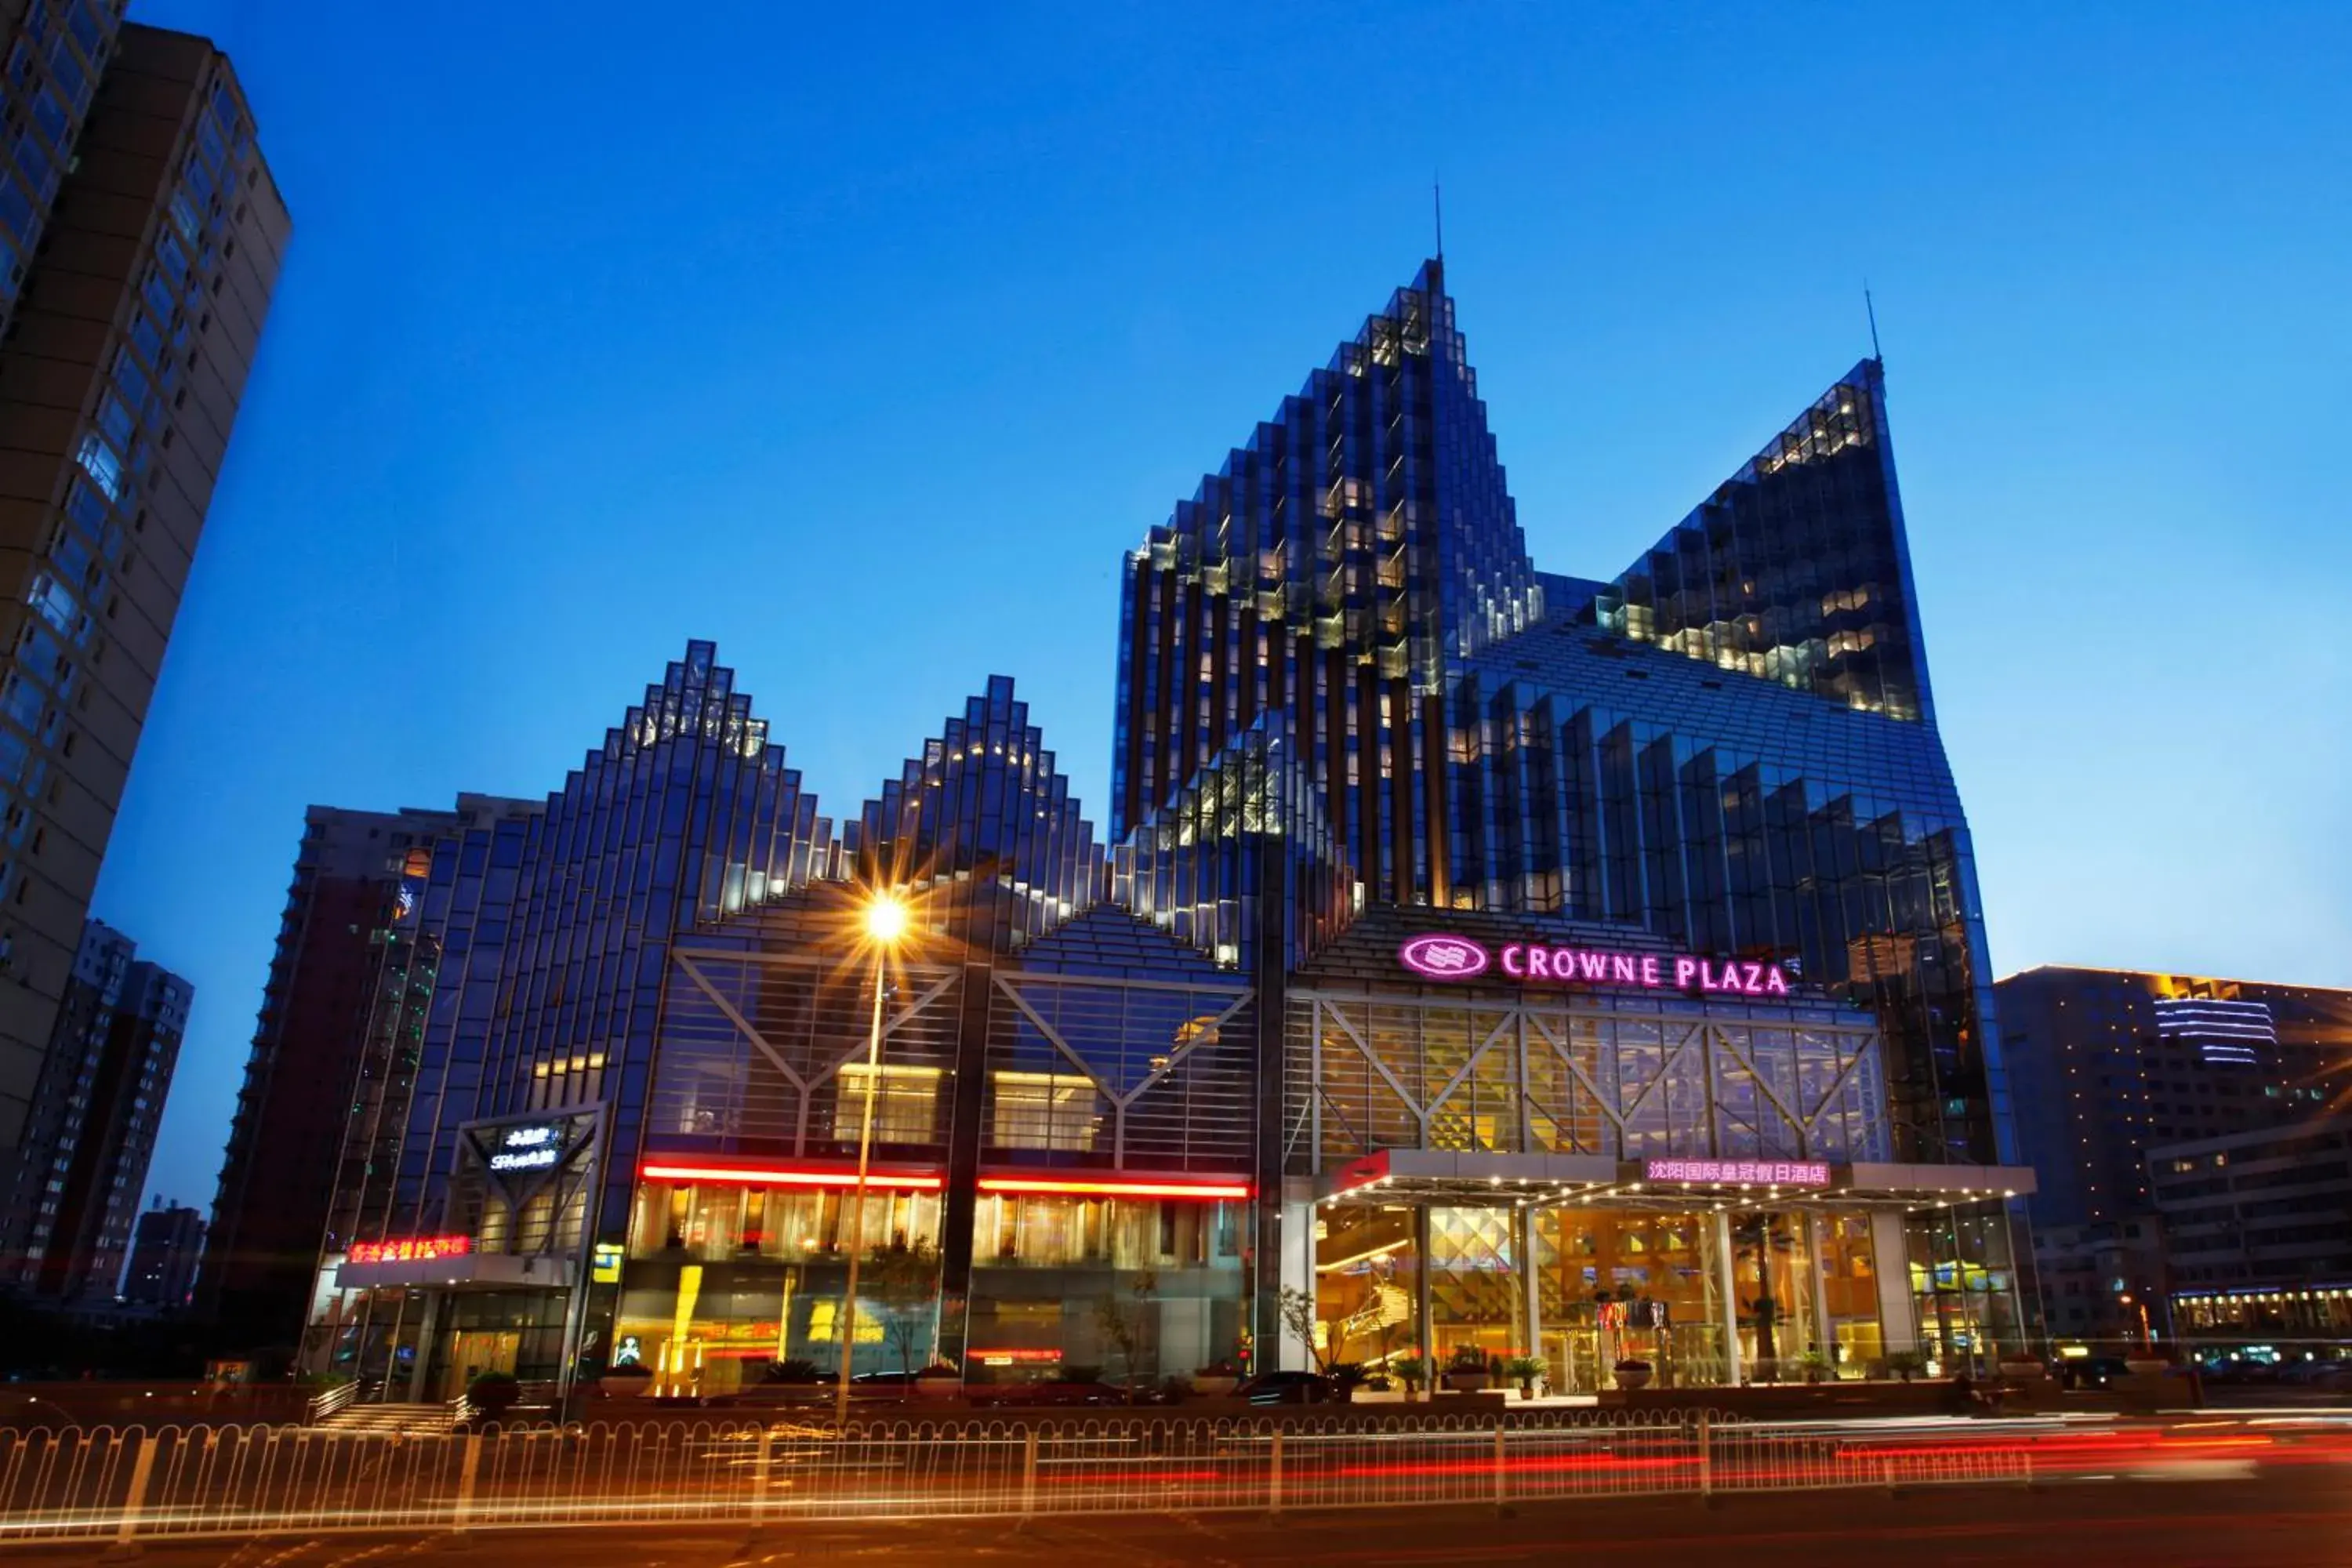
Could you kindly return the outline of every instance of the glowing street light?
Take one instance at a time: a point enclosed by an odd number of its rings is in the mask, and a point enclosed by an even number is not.
[[[886,963],[911,923],[905,899],[893,890],[876,891],[863,910],[862,926],[873,947],[873,999],[866,1067],[856,1179],[853,1194],[848,1265],[843,1308],[836,1320],[836,1333],[840,1346],[835,1415],[836,1429],[845,1434],[856,1329],[856,1303],[859,1267],[865,1240],[864,1228],[875,1105],[879,1076]]]
[[[909,913],[904,900],[895,893],[884,892],[875,896],[866,906],[862,918],[867,937],[884,950],[891,947],[902,938],[909,922]]]

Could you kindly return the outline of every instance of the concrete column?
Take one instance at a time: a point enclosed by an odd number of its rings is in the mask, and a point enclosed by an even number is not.
[[[1727,1381],[1735,1387],[1741,1382],[1742,1358],[1738,1331],[1737,1264],[1727,1212],[1717,1211],[1713,1216],[1717,1262],[1717,1285],[1725,1342]]]
[[[1316,1214],[1312,1202],[1284,1202],[1280,1223],[1279,1286],[1313,1296],[1316,1290],[1314,1231]],[[1286,1324],[1282,1324],[1272,1369],[1311,1370],[1315,1363],[1313,1347]]]
[[[1534,1242],[1535,1216],[1532,1210],[1523,1206],[1515,1210],[1513,1245],[1517,1259],[1522,1294],[1522,1325],[1525,1336],[1522,1348],[1527,1355],[1541,1357],[1540,1292]]]
[[[1874,1268],[1876,1283],[1883,1346],[1886,1353],[1914,1351],[1918,1345],[1914,1300],[1909,1287],[1906,1233],[1901,1212],[1876,1208],[1870,1215]]]
[[[1425,1202],[1415,1204],[1412,1209],[1413,1245],[1417,1255],[1415,1317],[1416,1353],[1423,1363],[1427,1387],[1433,1390],[1436,1375],[1433,1311],[1431,1208]]]
[[[1814,1321],[1813,1336],[1821,1352],[1834,1370],[1836,1339],[1828,1307],[1823,1256],[1832,1221],[1826,1215],[1812,1215],[1808,1216],[1808,1249],[1811,1266],[1811,1304]]]
[[[432,1361],[442,1293],[436,1290],[425,1290],[424,1310],[420,1321],[415,1354],[413,1359],[406,1403],[426,1403],[429,1372]],[[392,1381],[387,1367],[386,1395],[389,1403]]]

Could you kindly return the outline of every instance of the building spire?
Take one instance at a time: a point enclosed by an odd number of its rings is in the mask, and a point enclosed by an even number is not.
[[[1443,235],[1442,184],[1433,177],[1433,189],[1435,243],[1434,256],[1441,263],[1444,258]]]
[[[1865,311],[1868,321],[1873,350],[1873,360],[1883,362],[1871,290],[1865,279],[1864,285]]]

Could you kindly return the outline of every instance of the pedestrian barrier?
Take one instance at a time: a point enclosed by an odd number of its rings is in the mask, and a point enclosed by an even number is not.
[[[814,1425],[660,1421],[410,1435],[293,1426],[92,1428],[0,1433],[0,1544],[330,1531],[441,1531],[615,1523],[750,1525],[798,1518],[919,1519],[1353,1508],[1969,1482],[2031,1480],[2030,1455],[2017,1443],[1891,1441],[1727,1420],[1712,1412],[1640,1419],[1584,1410],[1536,1423],[1439,1417],[1423,1422],[1102,1416],[1063,1422],[872,1422],[844,1434]]]

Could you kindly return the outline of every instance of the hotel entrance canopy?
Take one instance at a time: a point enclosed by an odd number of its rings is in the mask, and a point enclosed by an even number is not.
[[[1379,1151],[1290,1184],[1293,1201],[1515,1207],[1578,1205],[1685,1208],[1731,1201],[1740,1205],[1819,1203],[1864,1206],[1915,1208],[2030,1195],[2035,1189],[2033,1172],[2025,1167],[1746,1159],[1665,1158],[1632,1162],[1591,1155],[1392,1149]]]

